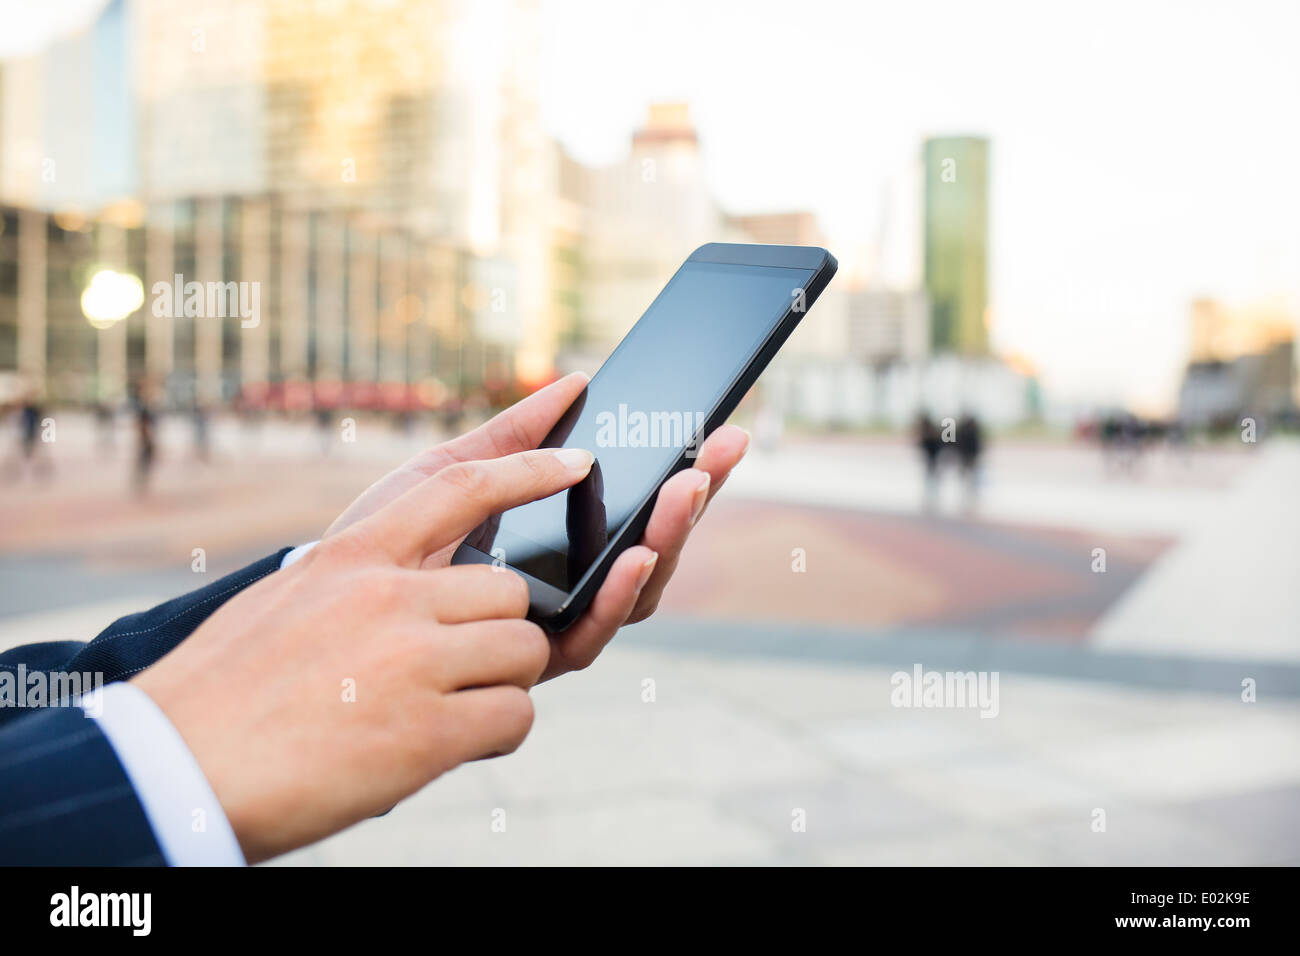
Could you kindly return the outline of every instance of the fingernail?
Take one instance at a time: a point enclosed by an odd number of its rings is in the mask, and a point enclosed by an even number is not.
[[[741,451],[741,457],[745,454],[750,446],[752,438],[751,434],[747,429],[741,428],[741,429],[745,436],[745,441]]]
[[[591,469],[594,459],[593,454],[585,449],[569,448],[555,450],[554,457],[564,468],[575,473],[584,474]]]
[[[693,496],[692,503],[692,511],[690,521],[692,526],[697,522],[705,506],[711,479],[708,472],[702,472],[703,477],[698,487]]]
[[[648,581],[657,563],[658,557],[658,553],[653,553],[643,564],[636,583],[636,590],[639,592],[645,585]]]

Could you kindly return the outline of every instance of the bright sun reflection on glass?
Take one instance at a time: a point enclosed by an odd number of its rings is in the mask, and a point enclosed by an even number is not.
[[[140,308],[144,300],[143,285],[136,276],[105,269],[96,273],[81,296],[81,308],[89,323],[97,329],[108,328]]]

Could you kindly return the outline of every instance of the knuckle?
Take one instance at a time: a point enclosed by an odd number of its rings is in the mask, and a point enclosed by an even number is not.
[[[509,618],[521,618],[526,616],[530,605],[530,593],[527,583],[522,576],[509,569],[483,565],[465,565],[465,573],[472,576],[472,587],[481,588],[490,597],[493,608],[494,616]]]
[[[634,624],[645,620],[654,614],[657,610],[659,603],[658,598],[643,607],[636,607],[625,623],[630,624]]]
[[[526,691],[516,688],[509,688],[502,696],[500,706],[500,719],[504,729],[508,748],[507,752],[512,752],[520,746],[531,729],[535,714],[532,699]]]
[[[415,456],[402,466],[402,470],[407,470],[424,478],[434,477],[446,464],[446,457],[435,450],[428,450]]]
[[[521,621],[520,626],[520,642],[529,663],[535,664],[539,674],[549,661],[551,648],[549,639],[541,627],[531,621]]]
[[[570,671],[580,671],[585,670],[593,664],[599,655],[600,648],[591,649],[585,648],[576,652],[569,652],[564,655],[564,667]]]
[[[491,479],[487,470],[481,464],[473,462],[462,462],[443,469],[437,475],[437,479],[445,482],[467,499],[478,501],[488,496],[491,488]]]
[[[520,576],[512,572],[504,576],[507,580],[506,586],[508,593],[508,609],[517,617],[524,617],[527,613],[530,603],[530,594],[527,582]],[[496,577],[501,578],[503,575],[497,574]]]
[[[508,419],[511,438],[515,448],[522,449],[527,449],[532,447],[536,442],[530,436],[519,417],[511,415]]]
[[[370,542],[359,526],[324,539],[306,555],[298,563],[310,561],[319,562],[331,565],[344,565],[361,563],[368,559],[371,551]]]
[[[548,453],[526,452],[519,456],[530,477],[536,481],[549,481],[555,473],[554,456]]]
[[[390,608],[400,603],[403,591],[401,578],[387,569],[383,569],[366,575],[363,583],[365,591],[371,601],[381,608]]]
[[[429,657],[431,646],[436,646],[430,635],[431,628],[422,628],[413,624],[404,624],[392,629],[385,637],[383,643],[383,652],[387,655],[384,660],[395,661],[420,661]]]

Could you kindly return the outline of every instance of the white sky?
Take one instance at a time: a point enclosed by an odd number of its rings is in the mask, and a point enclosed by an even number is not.
[[[1160,404],[1172,399],[1185,357],[1188,300],[1202,294],[1237,302],[1284,296],[1300,307],[1300,3],[1044,3],[936,2],[834,3],[817,0],[735,3],[670,0],[639,4],[545,1],[548,57],[543,95],[548,125],[585,161],[607,160],[619,154],[650,100],[679,97],[692,103],[715,190],[732,211],[812,208],[845,252],[875,234],[881,184],[912,160],[923,135],[976,132],[992,139],[992,289],[995,344],[1030,356],[1055,394]]]
[[[974,132],[992,138],[992,293],[995,345],[1028,355],[1056,395],[1161,405],[1172,398],[1185,356],[1188,302],[1209,294],[1238,304],[1279,297],[1300,310],[1300,2],[1090,2],[1080,4],[893,0],[886,2],[659,0],[542,0],[545,58],[541,95],[547,127],[580,159],[598,163],[619,157],[651,100],[686,99],[693,107],[713,188],[727,209],[738,212],[807,208],[819,213],[833,250],[851,267],[854,250],[875,235],[881,186],[912,160],[923,135]],[[59,25],[75,23],[103,0],[0,0],[0,54],[34,48]]]
[[[85,24],[94,12],[106,4],[106,0],[0,0],[0,20],[6,28],[0,32],[0,56],[22,55],[36,52],[52,37],[78,28]]]

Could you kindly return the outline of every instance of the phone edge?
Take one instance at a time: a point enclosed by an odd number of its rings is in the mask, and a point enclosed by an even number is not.
[[[701,429],[700,444],[718,427],[725,423],[837,273],[838,261],[826,248],[807,246],[772,246],[752,244],[707,243],[696,249],[684,262],[701,261],[814,270],[813,277],[804,291],[805,309],[797,311],[791,306],[720,399]],[[523,577],[529,588],[530,602],[528,618],[551,634],[566,630],[587,607],[618,556],[635,544],[647,526],[654,502],[662,485],[676,473],[690,466],[686,448],[681,453],[638,506],[633,515],[571,591],[565,592],[505,562],[506,567]],[[816,266],[786,266],[778,263],[746,261],[730,258],[706,258],[731,248],[755,250],[819,252],[822,257]],[[493,564],[496,559],[463,542],[453,556],[453,563],[462,552],[469,563]],[[558,594],[565,598],[557,607],[553,602]],[[611,359],[621,346],[621,342],[610,355]]]

